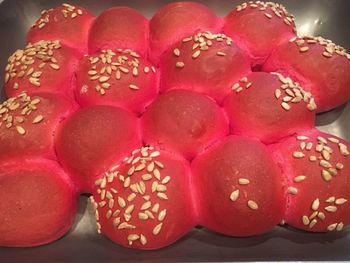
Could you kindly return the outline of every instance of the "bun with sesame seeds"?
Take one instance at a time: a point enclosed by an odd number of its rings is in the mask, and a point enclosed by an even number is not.
[[[350,179],[348,175],[350,171],[349,160],[349,144],[343,140],[334,136],[320,132],[315,129],[305,132],[299,133],[277,144],[270,147],[274,152],[274,158],[276,162],[282,169],[282,174],[287,183],[287,191],[288,195],[286,205],[286,212],[283,218],[287,224],[306,231],[316,232],[339,231],[346,225],[350,224],[349,201],[350,195],[349,191]]]
[[[130,50],[114,50],[108,49],[90,56],[85,56],[79,67],[77,74],[77,83],[76,96],[79,103],[83,106],[106,104],[113,105],[126,108],[138,114],[142,113],[147,105],[156,97],[158,90],[158,84],[159,74],[154,67],[145,59],[135,52]]]
[[[293,38],[288,42],[276,48],[263,67],[263,71],[277,71],[287,76],[291,77],[302,85],[306,91],[310,91],[313,95],[318,106],[318,112],[324,112],[339,106],[349,100],[350,96],[350,76],[348,73],[350,70],[350,55],[346,53],[345,49],[321,37],[306,37],[302,38]]]
[[[252,60],[254,66],[261,66],[273,50],[279,45],[286,42],[295,36],[296,29],[295,31],[294,17],[286,9],[283,5],[271,2],[251,1],[248,3],[244,3],[238,6],[227,15],[224,19],[223,33],[232,38],[235,44],[249,55]]]
[[[11,98],[0,104],[0,161],[26,158],[39,156],[45,158],[56,160],[57,159],[54,148],[54,138],[56,130],[62,120],[68,116],[78,108],[76,104],[62,97],[58,97],[53,94],[45,93],[37,93],[30,96],[23,92],[21,95]]]
[[[271,154],[267,147],[258,141],[245,137],[233,136],[229,136],[203,153],[197,156],[192,163],[192,173],[194,185],[197,193],[196,198],[200,223],[202,225],[213,231],[231,236],[249,236],[261,234],[270,230],[282,220],[285,206],[283,188],[284,183],[277,167],[272,160]]]
[[[237,82],[241,77],[251,73],[250,62],[249,60],[232,41],[231,39],[223,34],[213,34],[209,32],[203,32],[184,38],[165,53],[161,59],[160,66],[162,73],[160,87],[161,90],[167,90],[175,88],[190,89],[210,96],[220,103],[223,99],[230,92],[231,84]]]
[[[81,7],[68,4],[63,4],[53,9],[41,11],[41,16],[32,26],[28,33],[27,40],[32,43],[42,40],[58,40],[63,44],[69,47],[77,50],[83,53],[87,53],[88,43],[88,34],[90,26],[94,19],[94,16],[87,10]]]
[[[74,72],[76,66],[81,55],[74,50],[62,45],[59,40],[49,41],[41,40],[35,43],[30,43],[22,50],[18,50],[8,59],[8,63],[5,69],[5,82],[4,89],[7,97],[10,97],[18,95],[24,91],[29,94],[37,92],[47,92],[59,94],[71,98],[73,97],[73,91],[75,87]]]
[[[211,98],[196,92],[188,90],[181,90],[175,89],[164,93],[157,98],[147,109],[141,119],[141,125],[144,143],[174,151],[181,154],[186,158],[191,160],[199,153],[215,142],[224,138],[229,132],[227,119],[220,107]]]
[[[195,225],[196,212],[193,206],[192,196],[194,190],[191,186],[191,180],[189,163],[183,157],[166,152],[156,150],[152,147],[143,147],[133,151],[131,156],[126,157],[123,162],[112,168],[96,181],[93,196],[91,200],[94,205],[98,231],[103,233],[110,239],[123,246],[146,250],[157,249],[170,245],[183,236]]]
[[[281,74],[275,73],[271,74],[262,72],[255,72],[243,78],[232,87],[233,91],[224,101],[224,108],[227,113],[230,120],[231,133],[244,135],[260,139],[266,143],[275,142],[298,131],[308,130],[314,127],[316,105],[311,94],[304,91],[302,87],[297,83],[293,82],[290,78],[284,78]]]
[[[120,108],[110,106],[98,105],[81,109],[64,121],[57,131],[57,135],[55,139],[56,152],[61,165],[69,172],[80,191],[89,193],[91,192],[94,179],[116,160],[123,157],[133,148],[140,146],[141,142],[138,121],[136,117],[129,112]]]
[[[187,37],[202,31],[210,31],[214,33],[217,33],[221,31],[222,24],[222,20],[215,15],[207,6],[194,2],[177,2],[175,3],[171,3],[164,6],[157,11],[150,21],[150,58],[154,63],[158,63],[160,56],[167,50],[176,43]]]
[[[0,205],[0,246],[13,247],[31,247],[46,244],[54,241],[60,238],[67,233],[73,222],[76,213],[77,203],[77,196],[75,188],[68,176],[62,170],[57,163],[49,160],[25,159],[14,161],[0,164],[0,196],[1,200]]]
[[[115,7],[106,10],[99,15],[91,26],[89,34],[89,53],[92,54],[103,49],[114,49],[118,48],[127,49],[131,49],[143,56],[147,54],[148,50],[148,20],[136,10],[126,7]]]

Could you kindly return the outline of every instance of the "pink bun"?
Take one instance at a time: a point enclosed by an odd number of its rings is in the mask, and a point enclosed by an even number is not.
[[[262,64],[273,50],[279,45],[287,41],[295,36],[295,27],[293,15],[289,14],[285,7],[280,4],[259,2],[253,2],[248,4],[246,3],[238,6],[225,17],[224,22],[223,32],[233,39],[234,43],[251,57],[254,64]]]
[[[164,54],[161,60],[160,67],[162,71],[161,84],[161,89],[166,90],[176,88],[191,89],[203,93],[212,97],[219,102],[230,92],[230,87],[242,77],[251,73],[250,64],[249,59],[233,44],[231,39],[222,34],[213,34],[209,32],[204,32],[183,39]]]
[[[349,144],[341,139],[331,135],[319,132],[315,129],[308,132],[299,133],[277,145],[272,146],[271,149],[275,151],[275,160],[282,169],[284,178],[286,178],[288,184],[287,193],[288,191],[287,208],[285,218],[286,223],[294,227],[307,231],[315,232],[340,231],[346,225],[350,224],[350,202],[348,202],[350,195],[349,188],[350,180],[349,176],[350,171],[349,160]]]
[[[0,105],[0,160],[15,159],[22,159],[28,157],[42,157],[52,159],[56,159],[54,147],[54,137],[55,131],[60,122],[77,108],[77,106],[61,97],[51,94],[39,93],[29,96],[24,93],[16,97],[11,98]]]
[[[185,156],[186,158],[191,159],[210,145],[216,141],[224,138],[228,133],[228,123],[226,118],[222,111],[212,99],[193,91],[185,90],[171,90],[159,96],[147,109],[142,118],[142,131],[145,144],[155,145],[161,148],[171,149]]]
[[[73,50],[61,45],[59,41],[40,41],[33,44],[27,44],[24,50],[17,50],[10,58],[5,70],[5,84],[4,89],[8,98],[9,97],[17,96],[24,91],[29,94],[37,92],[48,92],[62,94],[66,96],[72,97],[73,95],[74,84],[73,73],[77,64],[80,54]]]
[[[150,56],[152,60],[157,63],[162,54],[173,45],[182,39],[198,32],[205,31],[219,32],[222,24],[221,19],[216,16],[208,7],[199,3],[191,2],[177,2],[175,3],[168,4],[159,9],[150,21],[150,47],[151,49]]]
[[[76,97],[81,106],[98,105],[112,105],[126,108],[137,113],[143,112],[145,108],[155,97],[158,91],[158,82],[159,76],[155,69],[146,59],[142,58],[135,52],[128,50],[105,50],[97,54],[85,57],[80,66],[77,73],[77,92]]]
[[[257,235],[266,232],[271,229],[282,220],[285,205],[285,198],[282,190],[283,182],[281,177],[273,161],[270,153],[264,145],[257,141],[248,138],[235,136],[230,136],[218,144],[198,156],[192,163],[192,170],[197,193],[196,198],[199,211],[200,224],[213,231],[231,236],[248,236]]]
[[[126,7],[115,7],[106,10],[98,16],[92,25],[89,35],[89,53],[92,54],[103,49],[113,49],[118,48],[127,49],[131,49],[139,53],[143,56],[148,52],[148,20],[136,10]]]
[[[76,211],[77,203],[77,196],[73,185],[68,177],[55,162],[44,160],[22,160],[9,163],[2,163],[0,166],[0,231],[0,246],[15,247],[31,247],[46,244],[54,241],[60,238],[67,233],[73,222]]]
[[[317,38],[292,39],[291,42],[286,43],[277,48],[269,58],[263,68],[266,71],[277,71],[298,81],[306,90],[311,92],[315,98],[318,108],[318,112],[324,112],[340,105],[346,102],[350,97],[350,76],[348,73],[350,70],[350,55],[341,47],[334,44],[330,41],[317,36]]]
[[[310,129],[314,127],[316,105],[311,94],[305,92],[299,85],[288,78],[286,78],[279,74],[272,74],[260,72],[255,72],[243,78],[233,86],[233,90],[229,96],[224,100],[224,107],[230,119],[231,133],[257,138],[267,143],[271,143],[296,132]]]
[[[132,156],[126,158],[123,162],[106,173],[97,181],[92,200],[95,206],[98,230],[114,242],[123,246],[146,250],[157,249],[170,245],[183,236],[194,226],[194,210],[192,206],[193,201],[191,194],[193,190],[190,186],[190,167],[186,160],[179,156],[162,151],[153,150],[153,147],[144,147],[133,152]]]
[[[45,10],[41,13],[41,16],[30,29],[27,36],[28,42],[36,42],[42,40],[58,40],[63,44],[71,48],[76,49],[83,53],[87,53],[88,39],[88,33],[94,17],[90,12],[83,8],[78,6],[74,6],[67,4],[62,4],[62,5],[53,9]]]
[[[93,106],[79,111],[63,122],[59,128],[55,139],[58,158],[63,167],[69,172],[78,188],[83,192],[91,192],[94,179],[115,161],[124,156],[132,149],[140,146],[140,138],[137,118],[130,113],[119,108],[108,106]]]

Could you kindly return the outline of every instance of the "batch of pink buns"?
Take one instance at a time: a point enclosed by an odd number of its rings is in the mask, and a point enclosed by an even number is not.
[[[321,37],[297,37],[293,16],[280,4],[256,1],[239,5],[221,19],[204,5],[192,2],[171,3],[158,10],[150,20],[131,8],[117,7],[106,10],[96,17],[84,8],[67,4],[45,11],[28,32],[28,45],[22,50],[17,50],[9,59],[5,71],[5,91],[8,98],[0,107],[0,246],[27,247],[42,245],[57,240],[67,233],[74,221],[79,194],[91,194],[90,200],[95,210],[97,231],[121,246],[147,250],[158,249],[172,244],[198,225],[227,236],[240,237],[262,234],[280,224],[311,232],[341,231],[350,221],[350,178],[349,143],[332,135],[319,132],[314,126],[316,113],[328,111],[345,103],[350,97],[350,56],[345,49]]]

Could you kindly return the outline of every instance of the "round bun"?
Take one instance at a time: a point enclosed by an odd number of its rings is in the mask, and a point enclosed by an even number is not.
[[[258,2],[245,3],[238,6],[224,18],[224,23],[223,32],[233,39],[234,43],[251,57],[254,65],[261,65],[275,48],[279,45],[287,41],[295,36],[295,30],[294,17],[287,11],[285,7],[280,4],[270,2],[266,3],[260,1]]]
[[[75,189],[71,181],[67,176],[55,162],[46,160],[21,160],[10,163],[1,163],[0,168],[0,197],[1,201],[0,206],[0,246],[15,247],[31,247],[46,244],[56,240],[63,236],[69,229],[73,222],[76,211],[77,201],[77,197]]]
[[[158,81],[159,75],[155,68],[145,59],[140,57],[139,53],[129,50],[111,50],[109,49],[84,58],[78,70],[77,77],[77,92],[76,96],[79,104],[83,106],[107,104],[126,108],[134,112],[139,113],[143,112],[146,106],[156,97],[158,89]]]
[[[29,157],[42,157],[52,159],[56,159],[54,147],[54,139],[55,131],[60,122],[78,107],[69,101],[51,94],[40,93],[30,96],[23,93],[17,97],[13,97],[0,104],[0,160],[7,160],[16,159],[20,160]]]
[[[61,164],[70,174],[76,184],[82,192],[91,192],[94,179],[115,161],[123,157],[132,149],[140,146],[141,142],[140,138],[137,118],[130,113],[122,109],[110,106],[94,106],[82,109],[63,122],[57,131],[56,142],[56,151]]]
[[[159,96],[147,109],[141,118],[143,139],[146,144],[153,145],[162,148],[171,149],[181,154],[190,160],[210,145],[216,141],[224,138],[228,133],[228,123],[222,111],[212,99],[193,91],[185,90],[171,90]]]
[[[24,91],[30,94],[38,91],[62,94],[65,96],[73,97],[73,90],[75,86],[73,75],[74,70],[78,62],[79,54],[75,51],[60,44],[59,40],[51,41],[43,41],[27,44],[24,50],[18,50],[9,58],[8,63],[5,69],[5,82],[4,89],[7,97],[12,97],[18,95]]]
[[[27,36],[28,42],[33,43],[42,40],[58,40],[65,45],[78,50],[78,51],[86,53],[87,52],[88,36],[89,29],[94,17],[89,11],[81,7],[68,4],[63,4],[53,9],[51,9],[42,11],[41,16],[33,25],[29,31]]]
[[[283,176],[287,181],[288,204],[285,216],[285,222],[293,227],[313,232],[340,231],[346,225],[350,224],[350,202],[348,202],[350,196],[349,189],[350,179],[348,175],[350,171],[349,160],[349,150],[350,145],[343,140],[332,135],[322,133],[316,130],[312,130],[307,132],[299,133],[278,144],[271,147],[274,152],[275,160],[283,171]]]
[[[171,244],[183,236],[194,226],[195,212],[192,205],[192,192],[190,178],[190,167],[186,160],[179,156],[162,151],[156,150],[152,147],[144,147],[134,151],[119,165],[110,170],[97,180],[92,201],[95,205],[98,230],[115,242],[123,246],[147,250],[160,248]]]
[[[198,32],[205,31],[219,32],[222,24],[221,20],[207,7],[199,3],[191,2],[176,2],[164,6],[157,11],[150,21],[150,50],[151,48],[150,56],[153,62],[157,62],[160,56],[173,45],[182,39]]]
[[[243,78],[234,85],[231,94],[224,100],[224,108],[228,115],[230,121],[231,133],[253,137],[261,140],[266,143],[271,143],[296,132],[310,129],[314,126],[316,105],[310,93],[305,92],[299,84],[294,82],[290,78],[286,78],[279,74],[272,74],[261,72],[255,72]]]
[[[113,49],[118,48],[127,49],[131,49],[143,55],[145,55],[148,50],[148,21],[145,17],[135,10],[127,7],[114,7],[106,10],[99,15],[91,26],[89,36],[89,53],[92,54],[103,49]]]
[[[318,112],[323,112],[329,110],[346,102],[350,96],[350,76],[348,73],[350,70],[350,55],[346,53],[345,49],[333,43],[329,40],[324,39],[320,37],[309,37],[307,38],[295,38],[275,49],[275,50],[264,65],[263,70],[270,71],[277,71],[296,80],[308,91],[312,93],[318,106]]]
[[[243,76],[247,75],[251,72],[249,59],[235,46],[231,39],[222,34],[213,34],[209,32],[205,32],[184,38],[165,53],[162,57],[160,65],[162,71],[161,86],[161,90],[166,90],[176,88],[191,89],[203,93],[212,97],[219,102],[229,93],[231,86]]]
[[[282,192],[283,182],[276,165],[275,167],[271,155],[266,146],[257,141],[248,138],[236,136],[229,136],[221,142],[195,158],[192,164],[193,179],[196,191],[196,199],[199,212],[200,224],[213,231],[231,236],[250,236],[260,234],[266,232],[282,221],[285,205],[286,205],[283,190]]]

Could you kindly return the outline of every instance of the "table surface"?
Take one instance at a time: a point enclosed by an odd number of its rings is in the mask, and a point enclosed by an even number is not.
[[[87,203],[87,196],[82,196],[79,201],[80,205],[74,225],[69,233],[58,241],[42,247],[21,249],[17,248],[0,248],[0,262],[88,262],[134,262],[171,262],[274,261],[279,260],[290,261],[313,260],[350,260],[350,228],[340,233],[314,234],[306,233],[289,228],[277,227],[272,231],[264,235],[251,238],[231,238],[211,233],[203,229],[195,229],[176,243],[164,249],[157,251],[135,251],[118,246],[96,233],[92,215]],[[320,35],[331,39],[336,43],[350,49],[350,36],[347,29],[350,24],[350,1],[344,0],[307,0],[303,1],[278,1],[286,6],[289,11],[295,14],[299,31],[305,34]],[[28,29],[39,16],[41,10],[57,6],[63,2],[58,0],[0,0],[0,32],[3,38],[0,42],[0,68],[4,69],[8,57],[18,48],[23,48]],[[74,0],[69,3],[80,5],[90,10],[97,15],[103,10],[112,6],[130,6],[142,12],[145,16],[150,17],[160,6],[173,1],[163,0],[150,0],[146,1],[130,0],[119,1],[105,0]],[[331,133],[350,141],[350,102],[332,111],[318,116],[316,122],[317,127],[323,131]],[[223,1],[207,0],[201,1],[214,10],[218,15],[224,16],[241,1]],[[3,75],[1,74],[0,83],[3,83]]]

